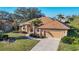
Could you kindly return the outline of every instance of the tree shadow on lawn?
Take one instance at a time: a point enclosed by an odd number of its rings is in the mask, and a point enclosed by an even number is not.
[[[12,37],[4,38],[0,39],[0,41],[11,42],[15,42],[16,40],[20,40],[24,39],[27,40],[27,39],[31,40],[32,38],[28,36],[20,36],[18,37]]]
[[[28,36],[20,36],[18,37],[13,37],[16,39],[30,39],[31,41],[32,37]]]
[[[13,37],[11,38],[20,39],[33,39],[29,36],[21,36],[17,37]],[[20,34],[18,33],[23,34],[27,34],[27,32],[20,32],[16,31],[12,33],[17,33]]]
[[[18,33],[27,34],[27,32],[23,32],[15,31],[12,33]]]

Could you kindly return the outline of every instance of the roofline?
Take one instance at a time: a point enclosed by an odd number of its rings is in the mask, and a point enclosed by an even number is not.
[[[52,28],[37,28],[40,29],[46,29],[57,30],[69,30],[71,28],[66,29],[62,29]]]
[[[21,24],[23,25],[18,25],[20,26],[31,25],[29,24]]]

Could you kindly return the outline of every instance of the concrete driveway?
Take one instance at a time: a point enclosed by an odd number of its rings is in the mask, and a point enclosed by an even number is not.
[[[47,37],[49,38],[41,39],[40,42],[34,47],[33,47],[31,51],[57,51],[59,44],[59,43],[61,39],[59,38],[54,38],[50,36]]]

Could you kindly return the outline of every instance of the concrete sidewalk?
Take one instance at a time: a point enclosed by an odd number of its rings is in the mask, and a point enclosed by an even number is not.
[[[61,39],[60,38],[56,38],[48,37],[50,38],[42,39],[41,39],[39,43],[34,47],[33,47],[31,51],[57,51],[59,44],[59,43]]]

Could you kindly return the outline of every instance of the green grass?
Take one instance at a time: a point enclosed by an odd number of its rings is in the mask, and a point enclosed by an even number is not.
[[[78,29],[79,29],[79,16],[75,17],[74,16],[74,21],[70,22],[70,26],[72,26]]]
[[[77,41],[79,38],[79,16],[73,18],[75,19],[71,22],[70,23],[69,25],[74,28],[74,30],[69,32],[69,34],[68,32],[69,36],[74,37]],[[77,44],[71,44],[63,43],[61,39],[61,41],[59,45],[58,51],[79,51],[79,43]]]
[[[28,51],[32,49],[39,41],[35,40],[26,40],[23,39],[19,40],[15,40],[17,41],[13,43],[5,42],[0,42],[0,51]]]
[[[59,51],[79,51],[79,44],[68,44],[61,42],[60,43],[58,50]]]
[[[39,41],[38,40],[34,40],[24,39],[16,39],[16,41],[12,43],[11,41],[11,43],[7,42],[2,41],[4,42],[0,42],[0,51],[28,51],[32,49]],[[25,36],[27,34],[19,33],[9,32],[11,33],[4,33],[6,34],[10,37],[18,37]]]
[[[14,37],[25,36],[27,34],[19,33],[15,33],[12,32],[8,33],[4,33],[10,36],[8,37]]]

